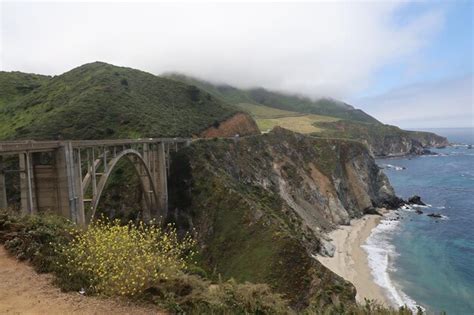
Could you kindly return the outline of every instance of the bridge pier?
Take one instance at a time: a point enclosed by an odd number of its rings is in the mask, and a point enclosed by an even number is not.
[[[21,198],[21,209],[23,214],[35,214],[37,211],[36,199],[35,180],[32,156],[31,152],[27,152],[19,155],[20,176]]]
[[[165,143],[158,143],[153,151],[153,157],[152,161],[153,163],[151,166],[153,170],[153,181],[155,185],[155,188],[158,194],[158,206],[160,210],[161,208],[165,214],[168,210],[168,201],[167,178],[167,161],[165,147]]]
[[[3,158],[4,157],[0,156],[0,209],[6,209],[8,206],[8,202],[6,190],[6,186],[4,169]]]

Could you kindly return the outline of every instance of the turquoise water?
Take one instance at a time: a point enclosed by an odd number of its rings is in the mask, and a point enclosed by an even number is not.
[[[378,164],[382,166],[389,164],[406,168],[403,170],[388,167],[385,171],[398,195],[405,199],[415,194],[419,195],[430,207],[420,208],[425,214],[418,215],[411,209],[399,210],[400,222],[386,220],[371,239],[373,249],[372,269],[380,269],[373,275],[382,279],[381,273],[385,272],[385,287],[392,287],[392,299],[422,306],[430,313],[445,311],[449,314],[474,314],[474,149],[468,149],[465,145],[434,150],[441,154],[437,156],[424,156],[412,158],[399,158],[378,160]],[[459,142],[474,145],[474,129],[443,130],[439,129],[437,133],[447,136],[451,142]],[[385,269],[380,267],[384,259],[376,256],[376,247],[385,254],[387,262]],[[435,212],[442,214],[442,219],[429,218],[426,214]],[[371,253],[369,250],[369,262]]]

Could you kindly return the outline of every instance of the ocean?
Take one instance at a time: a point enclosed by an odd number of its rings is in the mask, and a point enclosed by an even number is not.
[[[414,207],[393,211],[373,230],[364,247],[369,257],[369,262],[375,281],[387,291],[390,299],[399,305],[406,304],[414,309],[418,304],[430,314],[438,314],[442,311],[455,315],[474,314],[474,149],[468,149],[467,144],[474,145],[474,128],[459,128],[455,129],[437,129],[432,131],[447,137],[452,142],[465,144],[439,149],[432,149],[440,155],[383,159],[377,159],[377,164],[383,168],[397,194],[405,199],[413,195],[419,195],[428,207],[418,207],[424,214],[417,214]],[[442,218],[427,217],[428,213],[440,213]]]

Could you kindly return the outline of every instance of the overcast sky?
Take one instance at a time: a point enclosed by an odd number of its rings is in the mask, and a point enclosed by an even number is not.
[[[0,70],[51,74],[60,74],[82,64],[98,60],[118,65],[136,68],[158,74],[171,71],[184,73],[216,82],[224,82],[240,87],[261,87],[315,97],[328,96],[348,102],[366,111],[384,122],[407,127],[448,127],[473,126],[473,1],[428,2],[350,1],[287,4],[263,3],[180,4],[164,3],[107,2],[103,3],[17,3],[4,1],[0,3],[1,17]]]

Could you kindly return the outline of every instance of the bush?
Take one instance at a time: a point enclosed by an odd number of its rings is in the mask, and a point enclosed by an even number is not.
[[[54,249],[59,244],[66,244],[71,238],[70,231],[73,226],[71,222],[62,217],[51,215],[28,216],[22,217],[13,215],[5,210],[0,213],[0,243],[4,243],[6,249],[15,256],[18,260],[28,260],[32,264],[36,271],[41,273],[48,272],[54,272],[56,269],[57,255]]]
[[[172,278],[160,281],[156,286],[147,290],[146,294],[149,300],[160,306],[169,310],[173,313],[184,314],[294,314],[287,302],[280,294],[273,293],[267,284],[238,283],[232,279],[224,282],[214,283],[195,275],[181,274]]]
[[[130,224],[122,226],[118,220],[112,222],[99,220],[90,225],[87,230],[79,234],[68,244],[60,247],[59,252],[66,257],[64,266],[87,276],[90,285],[89,290],[108,295],[119,295],[134,296],[141,293],[161,280],[165,280],[186,270],[189,262],[193,255],[192,249],[194,242],[189,235],[180,241],[174,227],[169,224],[166,230],[154,225],[148,226],[141,223],[137,225]]]
[[[38,273],[53,273],[55,276],[55,284],[65,291],[77,291],[84,287],[89,287],[88,277],[65,264],[65,257],[57,249],[66,245],[73,239],[74,228],[74,224],[63,217],[50,214],[44,214],[24,216],[20,216],[14,213],[7,211],[0,211],[0,243],[4,243],[5,248],[18,259],[28,261]]]

